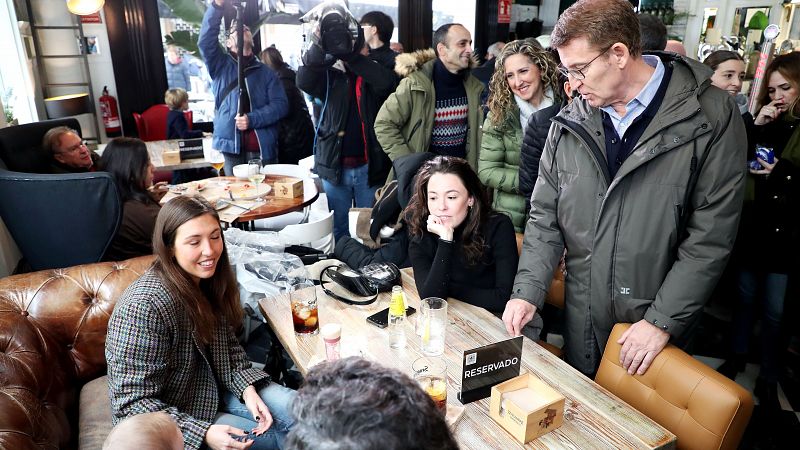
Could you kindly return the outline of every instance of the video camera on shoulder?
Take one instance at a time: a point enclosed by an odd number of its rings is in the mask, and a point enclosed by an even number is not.
[[[341,0],[329,0],[313,8],[300,19],[304,24],[307,45],[316,44],[320,46],[326,55],[330,55],[339,58],[345,57],[359,50],[363,43],[363,39],[360,34],[360,27],[357,20],[352,16],[347,7]],[[304,48],[304,52],[308,49]]]

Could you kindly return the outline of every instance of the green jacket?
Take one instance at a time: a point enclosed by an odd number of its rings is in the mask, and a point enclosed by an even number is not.
[[[510,216],[516,232],[523,232],[525,224],[525,204],[526,200],[519,192],[519,177],[520,149],[522,141],[522,129],[520,123],[518,106],[514,105],[510,108],[504,121],[496,127],[492,124],[492,112],[488,114],[483,126],[483,133],[478,165],[478,174],[481,182],[487,186],[493,189],[493,208]]]
[[[684,344],[723,271],[735,239],[742,206],[746,168],[746,135],[741,116],[731,97],[710,85],[711,70],[698,62],[660,53],[663,63],[674,68],[662,105],[615,177],[611,180],[605,158],[605,138],[600,110],[577,98],[554,118],[541,159],[512,297],[524,299],[541,308],[555,268],[566,246],[565,319],[565,354],[567,361],[584,373],[592,373],[599,365],[597,347],[601,355],[614,323],[645,320],[668,332],[675,343]],[[679,240],[678,223],[694,155],[703,163],[692,195],[685,237]]]
[[[433,127],[436,99],[432,77],[435,54],[432,49],[406,53],[397,56],[395,70],[403,78],[396,90],[383,104],[376,118],[374,127],[379,143],[392,161],[402,156],[414,153],[428,151]],[[480,96],[484,85],[472,75],[467,75],[463,81],[468,100],[468,125],[466,158],[473,169],[477,170],[478,156],[480,145],[480,129],[482,114],[480,103]]]

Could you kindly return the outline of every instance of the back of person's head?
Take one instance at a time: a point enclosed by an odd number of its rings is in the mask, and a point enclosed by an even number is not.
[[[58,126],[47,131],[43,137],[42,144],[42,149],[51,155],[55,155],[57,152],[61,151],[60,146],[61,137],[67,133],[72,133],[76,135],[79,135],[77,131],[66,126]]]
[[[641,38],[642,51],[661,51],[665,50],[667,42],[667,31],[666,27],[660,18],[649,14],[639,14],[638,16]]]
[[[505,45],[505,43],[501,41],[497,41],[489,46],[487,49],[487,58],[489,54],[493,58],[497,58]]]
[[[389,43],[394,30],[394,23],[391,17],[380,11],[371,11],[363,15],[360,22],[361,25],[371,25],[376,27],[379,39],[384,43]]]
[[[125,137],[118,137],[109,141],[98,164],[99,170],[108,172],[114,177],[116,185],[120,193],[120,197],[123,202],[133,199],[147,203],[155,201],[147,194],[147,178],[150,162],[148,151],[145,143],[141,139]]]
[[[179,110],[183,108],[184,103],[188,102],[189,98],[187,91],[181,88],[171,88],[166,91],[164,99],[169,108],[173,110]]]
[[[800,92],[800,52],[794,51],[789,53],[777,56],[773,60],[767,67],[764,73],[763,82],[764,83],[759,100],[761,106],[771,103],[768,90],[766,86],[769,82],[771,75],[775,72],[779,72],[795,91]],[[789,106],[788,111],[795,115],[800,114],[797,107],[800,100],[800,94],[795,99],[793,104]]]
[[[188,273],[181,267],[174,256],[178,229],[188,221],[207,214],[219,222],[219,217],[215,208],[204,197],[184,195],[174,198],[162,206],[154,226],[152,247],[156,258],[153,269],[163,283],[167,291],[174,297],[184,303],[200,340],[205,343],[210,343],[218,318],[225,318],[226,324],[236,330],[241,326],[243,315],[237,284],[229,260],[224,238],[220,237],[223,245],[214,274],[209,278],[200,280],[199,288]]]
[[[486,190],[475,172],[466,160],[461,158],[448,156],[438,156],[425,162],[418,171],[414,187],[414,193],[404,213],[409,229],[409,236],[419,238],[427,228],[427,219],[431,213],[428,206],[428,185],[432,176],[438,174],[451,174],[457,176],[465,187],[467,193],[473,200],[466,217],[459,227],[463,227],[461,242],[467,262],[471,265],[477,264],[484,252],[484,237],[481,230],[487,222],[492,209],[487,196]]]
[[[626,45],[631,56],[638,57],[642,52],[641,39],[638,20],[631,3],[626,0],[579,0],[560,15],[551,35],[550,45],[557,49],[577,38],[585,38],[591,46],[599,50],[610,48],[616,41]]]
[[[490,92],[488,100],[488,106],[492,116],[492,123],[496,126],[504,122],[511,111],[511,107],[515,102],[514,97],[506,77],[505,64],[509,57],[519,54],[525,56],[529,62],[538,68],[540,75],[539,83],[544,94],[550,89],[555,103],[559,102],[562,96],[557,63],[552,57],[550,52],[542,48],[538,41],[532,38],[527,38],[523,40],[517,40],[507,43],[500,53],[495,64],[495,70],[490,80],[489,86]]]
[[[686,50],[682,42],[675,40],[667,40],[667,42],[664,50],[668,52],[672,52],[685,57],[687,56]]]
[[[183,436],[177,424],[170,416],[163,412],[153,412],[134,415],[127,418],[116,425],[106,439],[102,447],[103,450],[146,450],[150,449],[167,450],[182,450],[184,446]]]
[[[397,450],[412,449],[449,450],[458,448],[443,417],[431,399],[414,380],[396,369],[388,368],[361,358],[351,357],[332,362],[320,364],[309,372],[292,406],[295,424],[286,439],[284,448],[295,450]]]
[[[265,64],[271,69],[276,70],[283,68],[285,64],[281,54],[279,50],[273,46],[269,46],[261,52],[260,57],[261,61]]]

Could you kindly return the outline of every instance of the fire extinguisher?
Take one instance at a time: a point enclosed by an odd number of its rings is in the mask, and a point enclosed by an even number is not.
[[[107,137],[116,137],[121,136],[121,127],[116,98],[108,94],[107,86],[104,86],[102,95],[99,99],[100,107],[104,126]]]

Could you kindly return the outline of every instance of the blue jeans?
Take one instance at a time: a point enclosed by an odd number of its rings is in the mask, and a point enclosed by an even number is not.
[[[269,429],[261,435],[256,437],[250,450],[272,450],[282,448],[286,436],[294,423],[290,410],[297,392],[275,383],[270,383],[265,387],[261,388],[258,393],[268,408],[273,418],[273,422]],[[214,420],[214,424],[229,425],[243,430],[247,433],[257,426],[257,422],[253,420],[253,416],[243,403],[229,391],[224,391],[222,398],[222,404],[218,413]],[[208,448],[204,444],[202,448]]]
[[[344,236],[349,235],[348,217],[349,211],[355,199],[355,207],[362,208],[368,208],[373,206],[376,192],[379,186],[370,187],[368,177],[369,164],[365,164],[355,168],[343,168],[340,184],[335,184],[323,179],[323,186],[327,197],[329,209],[334,212],[334,236],[337,240]]]
[[[752,332],[754,312],[757,296],[760,292],[763,299],[763,309],[761,331],[761,363],[760,376],[769,382],[777,382],[780,374],[780,354],[781,350],[780,339],[781,321],[784,308],[784,299],[788,282],[788,275],[777,273],[759,273],[743,269],[738,272],[738,303],[735,311],[733,325],[733,352],[742,355],[748,352],[749,339]]]
[[[240,164],[247,164],[252,159],[256,159],[260,158],[260,154],[255,152],[240,152],[239,154],[223,153],[225,163],[224,170],[226,176],[233,176],[233,167]],[[262,165],[277,163],[277,159],[268,160],[266,159],[262,159]]]

